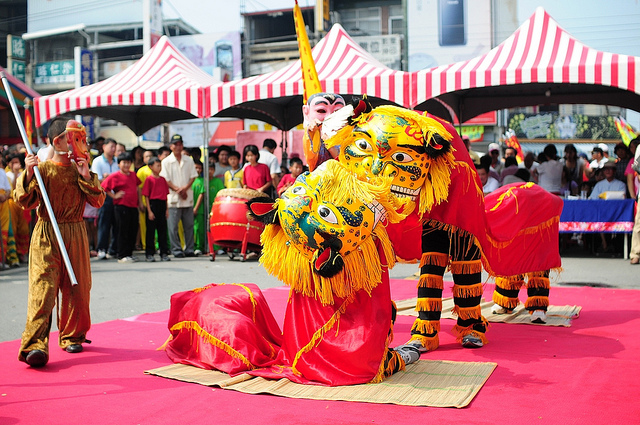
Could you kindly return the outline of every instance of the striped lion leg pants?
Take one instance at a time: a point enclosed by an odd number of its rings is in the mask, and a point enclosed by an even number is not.
[[[512,310],[519,304],[518,294],[522,286],[524,286],[526,276],[527,298],[525,305],[525,309],[529,311],[541,310],[546,311],[549,305],[549,295],[550,285],[549,276],[550,270],[528,273],[525,275],[517,275],[504,278],[496,278],[496,286],[492,298],[495,303],[507,309]]]
[[[434,350],[439,344],[440,321],[442,306],[443,276],[448,265],[451,269],[454,280],[454,286],[453,290],[455,306],[454,312],[459,316],[455,329],[459,340],[467,334],[474,333],[486,343],[484,335],[486,331],[485,321],[481,314],[480,305],[482,293],[480,251],[473,243],[473,238],[434,228],[426,223],[423,229],[422,248],[423,253],[420,265],[420,278],[418,284],[418,297],[416,309],[418,313],[418,317],[411,328],[412,340],[419,340],[427,350]]]

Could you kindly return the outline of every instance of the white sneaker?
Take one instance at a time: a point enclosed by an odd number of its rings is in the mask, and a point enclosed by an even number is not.
[[[126,257],[124,257],[118,260],[118,263],[132,263],[136,261],[130,256]]]
[[[546,323],[546,312],[542,310],[536,310],[531,313],[530,317],[530,321],[533,323]]]
[[[411,345],[402,345],[393,349],[401,356],[405,363],[405,366],[415,362],[420,359],[420,353],[417,348]]]
[[[404,344],[403,346],[411,346],[417,349],[420,353],[424,353],[428,351],[426,347],[422,344],[420,340],[417,339],[413,339]]]
[[[462,346],[465,348],[480,348],[483,346],[483,342],[481,338],[478,337],[473,334],[467,334],[469,335],[465,335],[462,339]]]
[[[198,256],[202,255],[202,251],[197,249],[194,252],[195,255]]]
[[[108,253],[106,255],[106,259],[111,259],[117,256],[113,255],[112,255]]]
[[[105,251],[98,251],[97,259],[100,260],[106,259],[107,255]]]
[[[494,314],[510,314],[514,311],[512,309],[510,310],[506,308],[501,306],[498,304],[494,304],[491,309],[491,312]]]

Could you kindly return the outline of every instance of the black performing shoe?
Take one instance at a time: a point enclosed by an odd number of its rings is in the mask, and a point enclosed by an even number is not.
[[[80,344],[71,344],[65,348],[65,351],[69,353],[79,353],[83,351],[83,346]]]
[[[40,350],[31,350],[26,356],[25,360],[27,364],[28,364],[32,367],[36,368],[45,366],[48,360],[48,356],[44,351]]]

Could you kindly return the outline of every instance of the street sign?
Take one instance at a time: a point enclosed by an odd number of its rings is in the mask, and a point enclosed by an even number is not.
[[[35,74],[34,83],[37,85],[66,83],[75,83],[75,71],[74,60],[62,60],[64,61],[59,61],[40,63],[35,66]]]

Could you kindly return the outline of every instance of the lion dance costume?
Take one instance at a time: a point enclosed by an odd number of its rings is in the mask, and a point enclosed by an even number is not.
[[[419,316],[412,327],[412,341],[419,342],[422,351],[438,348],[442,302],[443,276],[447,268],[452,271],[454,282],[453,292],[457,322],[454,330],[463,346],[478,347],[486,343],[486,321],[481,314],[480,304],[483,291],[481,280],[482,265],[492,275],[512,281],[514,276],[529,272],[541,272],[561,266],[558,248],[558,223],[563,201],[532,184],[512,185],[501,191],[502,196],[496,196],[490,205],[486,205],[481,184],[464,143],[451,125],[430,115],[392,106],[382,106],[372,109],[364,100],[332,114],[323,123],[323,138],[329,148],[340,144],[341,150],[339,160],[362,178],[385,176],[393,178],[391,190],[394,195],[410,199],[405,220],[387,228],[397,256],[402,261],[420,261],[417,308]]]
[[[169,357],[175,362],[236,374],[242,372],[273,379],[287,378],[294,382],[330,385],[348,385],[379,381],[404,367],[407,360],[391,348],[394,308],[390,296],[388,270],[394,263],[394,254],[382,221],[398,221],[403,217],[395,211],[403,207],[397,198],[389,196],[389,178],[360,182],[336,161],[328,161],[323,168],[304,174],[276,201],[257,199],[249,201],[249,207],[254,216],[267,224],[262,236],[263,254],[260,260],[268,271],[291,287],[282,333],[257,285],[248,284],[213,285],[172,295],[169,324],[171,339],[165,347]],[[414,360],[420,357],[416,350]]]

